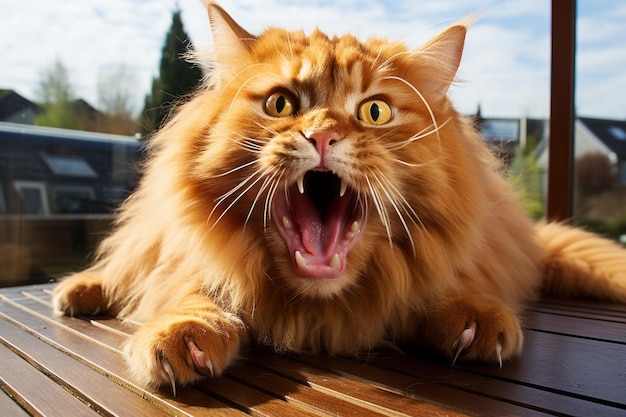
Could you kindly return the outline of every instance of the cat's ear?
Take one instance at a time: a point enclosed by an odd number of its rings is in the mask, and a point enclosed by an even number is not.
[[[468,24],[457,24],[449,27],[421,47],[418,51],[421,56],[427,58],[434,68],[428,81],[427,90],[436,100],[444,97],[455,78],[461,60]]]
[[[213,44],[213,50],[214,58],[218,65],[228,67],[235,63],[241,63],[250,52],[250,46],[257,38],[244,29],[220,6],[211,0],[205,0],[211,28]]]

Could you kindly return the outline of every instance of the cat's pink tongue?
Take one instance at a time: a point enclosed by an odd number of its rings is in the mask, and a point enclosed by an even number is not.
[[[316,279],[332,279],[340,277],[345,270],[348,253],[356,242],[362,227],[363,211],[356,199],[349,193],[342,197],[338,196],[329,203],[322,214],[307,193],[301,194],[295,184],[286,193],[277,193],[273,200],[272,215],[277,229],[284,241],[291,256],[293,268],[298,276]]]
[[[322,220],[320,214],[315,206],[311,202],[309,196],[297,194],[292,197],[293,210],[295,223],[299,226],[302,238],[302,244],[308,253],[315,256],[333,256],[337,251],[337,243],[346,221],[344,214],[346,213],[347,198],[339,198],[334,200],[329,207],[326,214],[325,219]]]

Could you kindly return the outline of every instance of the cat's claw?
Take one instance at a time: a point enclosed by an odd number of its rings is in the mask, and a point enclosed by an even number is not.
[[[470,347],[474,339],[476,332],[476,322],[471,322],[466,329],[464,329],[456,340],[453,345],[454,355],[451,366],[453,368],[460,354],[465,350]]]
[[[173,396],[176,397],[176,391],[175,378],[173,370],[167,358],[163,357],[161,359],[162,368],[170,382],[173,392]]]
[[[502,369],[503,365],[502,354],[501,356],[502,351],[502,347],[501,343],[497,343],[496,346],[496,354],[499,364],[500,369]]]

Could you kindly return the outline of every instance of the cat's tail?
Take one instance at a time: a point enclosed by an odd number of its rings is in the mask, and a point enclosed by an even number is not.
[[[542,223],[537,225],[537,230],[540,241],[547,250],[547,254],[544,260],[544,274],[542,290],[545,294],[563,297],[590,297],[610,301],[626,303],[626,249],[615,242],[577,228],[558,223]]]

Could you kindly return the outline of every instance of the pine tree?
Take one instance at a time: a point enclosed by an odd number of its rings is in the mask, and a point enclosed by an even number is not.
[[[191,49],[191,42],[183,26],[180,10],[176,10],[172,16],[172,24],[166,36],[160,63],[159,76],[153,79],[151,93],[146,96],[144,110],[142,114],[142,125],[148,132],[157,129],[162,123],[175,103],[195,88],[202,77],[201,69],[184,60],[184,54]]]

